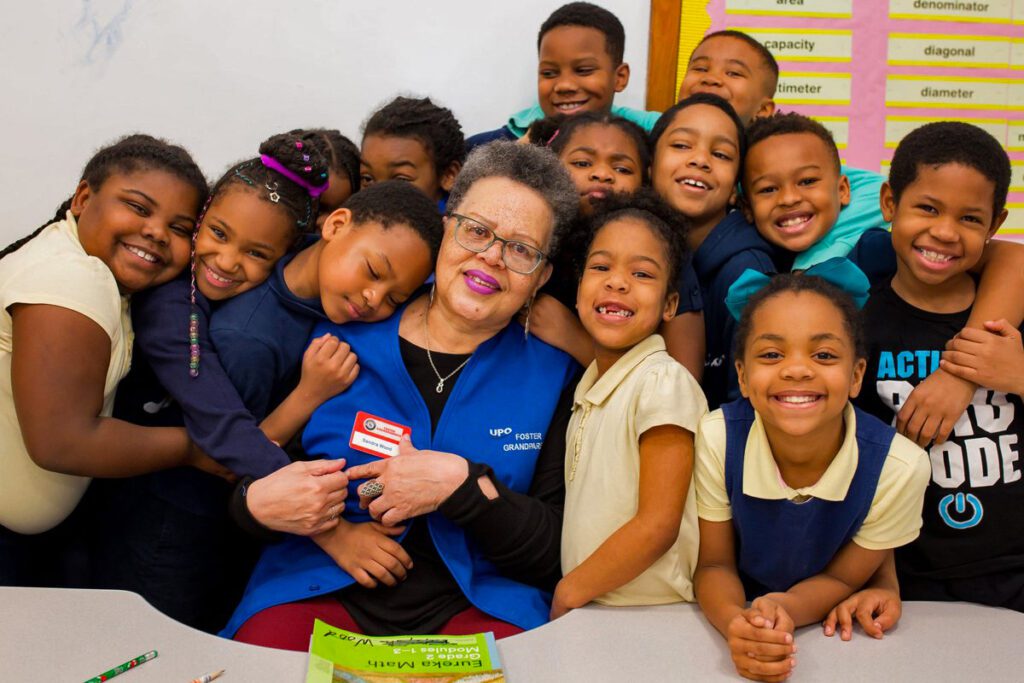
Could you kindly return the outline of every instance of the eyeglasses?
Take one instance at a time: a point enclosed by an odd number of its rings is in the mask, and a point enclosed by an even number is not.
[[[501,254],[506,267],[513,272],[526,275],[531,274],[547,258],[547,254],[528,244],[514,240],[507,240],[497,236],[492,229],[474,219],[454,213],[448,215],[455,220],[454,235],[457,243],[468,250],[477,253],[484,252],[496,242],[500,242],[502,246]]]

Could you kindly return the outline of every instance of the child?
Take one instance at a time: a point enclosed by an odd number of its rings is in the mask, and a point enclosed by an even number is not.
[[[354,143],[335,129],[310,129],[306,131],[291,131],[297,134],[304,132],[312,135],[309,139],[314,145],[328,160],[328,188],[319,195],[317,229],[321,228],[326,217],[342,206],[347,198],[360,189],[360,150]]]
[[[709,405],[715,409],[722,403],[740,397],[732,355],[735,321],[726,309],[725,301],[729,286],[748,268],[765,273],[774,272],[771,249],[748,223],[741,212],[731,210],[736,194],[736,185],[744,153],[745,139],[743,125],[729,104],[716,95],[696,94],[674,105],[659,120],[651,134],[654,155],[652,174],[654,188],[665,201],[689,220],[687,242],[702,297],[706,346],[702,383]]]
[[[698,384],[669,354],[656,330],[674,315],[678,297],[673,285],[684,251],[680,218],[648,191],[613,203],[594,219],[592,237],[578,292],[577,307],[583,325],[593,338],[595,357],[575,390],[573,415],[567,431],[565,511],[562,536],[562,577],[553,595],[551,618],[593,601],[613,605],[659,604],[694,599],[690,579],[696,558],[696,514],[690,484],[693,465],[693,437],[706,405]]]
[[[680,91],[680,100],[697,93],[717,94],[731,104],[746,126],[757,120],[770,117],[776,112],[774,98],[779,76],[778,65],[770,51],[754,38],[740,31],[725,30],[707,34],[691,55]],[[843,166],[842,172],[849,180],[851,198],[841,213],[832,231],[822,236],[818,242],[796,256],[793,268],[802,270],[836,256],[846,256],[862,234],[867,230],[884,225],[877,200],[882,178],[878,173]]]
[[[132,305],[135,334],[135,366],[119,387],[114,415],[139,425],[186,426],[191,439],[205,453],[239,476],[262,477],[290,463],[288,456],[270,439],[284,443],[301,424],[294,419],[286,429],[268,419],[267,436],[248,412],[221,366],[208,338],[210,307],[263,283],[275,264],[313,223],[318,198],[328,180],[327,160],[316,150],[317,134],[296,131],[271,137],[259,146],[260,156],[233,165],[215,185],[194,237],[194,268],[169,283],[142,293]],[[91,560],[94,587],[133,590],[171,618],[210,632],[222,626],[239,595],[251,566],[226,511],[231,487],[220,479],[190,468],[177,468],[141,476],[98,482],[92,491]],[[307,371],[293,400],[302,402],[306,417],[322,402],[351,383],[355,359],[335,354],[341,381],[326,381],[322,375]],[[158,529],[174,527],[174,534],[157,533]]]
[[[573,2],[556,9],[541,26],[538,36],[538,104],[513,115],[505,126],[470,137],[467,141],[467,151],[493,140],[516,140],[524,135],[532,122],[545,117],[563,117],[585,112],[610,113],[623,117],[649,130],[658,117],[657,113],[613,106],[615,93],[622,92],[629,83],[630,66],[623,61],[625,38],[624,28],[618,18],[608,10],[587,2]]]
[[[530,127],[540,136],[536,144],[544,145],[557,154],[570,173],[580,194],[580,213],[585,217],[591,214],[594,206],[612,194],[634,192],[647,182],[650,163],[650,155],[645,134],[637,125],[615,115],[585,112],[563,120],[543,119]],[[552,259],[554,270],[552,279],[534,303],[532,310],[536,315],[531,330],[544,340],[568,352],[584,366],[593,361],[593,345],[572,309],[575,305],[577,286],[576,274],[585,251],[589,231],[584,221],[573,229]],[[679,280],[673,287],[679,294],[679,306],[675,316],[663,324],[660,330],[670,354],[698,378],[703,367],[703,345],[694,341],[704,337],[699,290],[691,264],[678,264]]]
[[[745,305],[737,332],[737,369],[744,398],[705,416],[698,432],[695,476],[701,547],[694,580],[698,602],[711,624],[727,639],[738,673],[749,678],[777,680],[789,674],[794,664],[793,629],[820,620],[832,606],[865,583],[892,551],[916,538],[921,525],[921,505],[929,467],[923,452],[890,427],[851,406],[850,399],[859,393],[865,367],[860,317],[849,295],[823,279],[800,274],[783,274],[771,280]],[[862,274],[857,273],[862,297],[867,286]]]
[[[280,259],[267,282],[219,307],[211,323],[211,336],[224,367],[251,414],[261,420],[291,392],[299,378],[299,370],[314,324],[326,318],[338,324],[354,321],[370,322],[385,319],[421,285],[431,273],[443,226],[435,203],[408,183],[393,181],[377,183],[355,194],[325,221],[320,239],[297,253]]]
[[[125,476],[169,466],[207,463],[204,455],[192,451],[183,429],[144,429],[110,418],[115,388],[129,368],[132,330],[128,312],[128,296],[174,278],[188,263],[189,243],[198,210],[208,188],[201,172],[184,149],[146,135],[131,135],[99,151],[87,164],[73,196],[58,209],[54,221],[0,252],[0,288],[4,299],[0,325],[0,351],[4,359],[2,403],[3,466],[0,481],[0,539],[8,548],[0,553],[8,563],[17,559],[20,534],[38,534],[55,526],[72,511],[93,476]],[[0,569],[2,583],[18,582],[19,577]]]
[[[869,342],[868,389],[859,405],[884,421],[893,421],[908,393],[938,366],[946,342],[964,328],[976,296],[976,282],[969,273],[1006,217],[1005,203],[1011,174],[1009,159],[999,143],[986,132],[967,123],[943,122],[924,125],[903,138],[894,154],[889,181],[882,189],[882,210],[892,223],[892,242],[898,258],[895,277],[875,287],[865,310]],[[1016,460],[1020,442],[1024,440],[1024,405],[1021,400],[1020,375],[1005,371],[999,389],[983,385],[945,443],[931,446],[932,481],[925,495],[923,530],[918,540],[895,554],[900,590],[891,599],[970,601],[1024,611],[1024,532],[1020,511],[1024,496],[1024,485]],[[850,637],[849,621],[841,624],[844,637]],[[1024,355],[1017,336],[1015,356]]]
[[[428,98],[397,97],[374,113],[365,124],[361,149],[361,186],[365,188],[372,183],[395,179],[410,182],[438,203],[440,210],[444,213],[444,201],[465,158],[465,144],[461,127],[450,110],[435,104]]]
[[[748,213],[765,239],[784,249],[802,249],[830,231],[849,193],[840,172],[837,150],[829,132],[817,122],[797,114],[786,114],[756,121],[748,130],[748,153],[743,173],[744,195],[749,204]],[[923,447],[933,440],[941,444],[969,403],[977,387],[940,369],[923,381],[904,405],[896,427]],[[971,312],[969,326],[981,328],[984,321],[1003,318],[1017,326],[1024,318],[1024,299],[1006,295],[1024,286],[1024,252],[1018,244],[994,242],[972,271],[980,275],[977,302]],[[896,260],[888,230],[874,229],[863,232],[848,256],[863,269],[873,283],[890,278],[896,269]],[[780,251],[778,266],[785,271],[796,251]]]

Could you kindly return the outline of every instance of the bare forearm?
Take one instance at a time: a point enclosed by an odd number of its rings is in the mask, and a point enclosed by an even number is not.
[[[678,362],[683,365],[698,382],[701,380],[704,368],[706,349],[704,324],[702,312],[697,311],[684,313],[661,325],[659,331],[665,341],[667,352]]]
[[[871,588],[887,590],[899,595],[899,587],[895,563],[894,556],[891,552],[886,559],[871,578],[865,585],[864,588]]]
[[[567,605],[572,608],[581,607],[596,598],[624,585],[638,576],[647,569],[670,548],[678,536],[679,522],[677,518],[674,529],[669,523],[642,519],[637,515],[613,533],[586,560],[564,577]]]
[[[303,392],[300,385],[287,396],[260,424],[261,429],[268,439],[279,444],[285,444],[297,433],[308,420],[319,404]]]
[[[745,593],[741,582],[735,571],[718,565],[699,566],[694,575],[694,583],[697,600],[708,621],[725,637],[728,625],[736,615],[743,611],[746,605]]]
[[[967,325],[976,328],[983,328],[985,321],[1005,318],[1012,327],[1019,327],[1024,319],[1024,298],[1011,293],[1024,291],[1024,246],[1005,242],[993,241],[986,249],[974,304]]]
[[[102,478],[130,477],[187,464],[191,444],[184,428],[158,427],[143,427],[112,418],[97,418],[76,428],[71,424],[64,424],[61,429],[52,430],[54,438],[35,439],[27,444],[30,455],[40,467],[61,473]]]
[[[770,593],[765,596],[778,602],[790,616],[797,627],[819,622],[825,617],[834,606],[849,596],[860,587],[851,585],[840,579],[826,574],[819,574],[796,584],[786,592]]]

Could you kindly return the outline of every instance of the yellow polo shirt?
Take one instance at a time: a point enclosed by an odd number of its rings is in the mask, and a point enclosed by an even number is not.
[[[79,241],[77,223],[69,211],[66,219],[50,225],[18,250],[0,260],[0,412],[0,525],[21,534],[34,534],[48,530],[64,519],[75,508],[91,479],[47,471],[34,464],[25,448],[12,396],[11,367],[13,328],[9,308],[16,304],[48,304],[76,311],[97,323],[111,339],[111,350],[103,392],[102,417],[111,415],[116,385],[129,370],[133,337],[127,297],[121,296],[112,273],[102,260],[86,254]]]
[[[923,450],[902,435],[896,434],[880,473],[875,495],[868,513],[852,541],[865,549],[880,550],[902,546],[916,539],[921,528],[924,493],[930,477],[929,459]],[[852,405],[847,404],[844,414],[846,428],[844,440],[837,454],[820,479],[811,486],[793,489],[783,480],[773,456],[760,416],[756,416],[745,445],[743,471],[743,494],[757,498],[799,500],[809,497],[838,502],[845,498],[857,467],[856,418]],[[733,518],[725,481],[726,428],[723,412],[719,409],[705,416],[701,422],[696,444],[695,484],[699,518],[722,523]]]
[[[637,514],[639,496],[639,436],[655,426],[676,425],[694,434],[707,405],[699,385],[684,367],[667,354],[663,338],[655,334],[628,351],[598,380],[596,364],[592,363],[576,388],[572,415],[567,431],[566,460],[566,496],[561,551],[563,575],[569,572],[590,556],[608,537]],[[691,483],[676,543],[659,559],[636,579],[596,599],[599,603],[611,605],[659,604],[693,600],[692,575],[696,565],[698,542],[695,497]]]

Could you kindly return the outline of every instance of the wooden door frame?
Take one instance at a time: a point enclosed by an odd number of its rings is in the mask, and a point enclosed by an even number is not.
[[[676,81],[678,64],[680,37],[680,22],[682,7],[682,0],[650,0],[649,44],[646,101],[646,109],[652,111],[664,111],[676,102]]]

